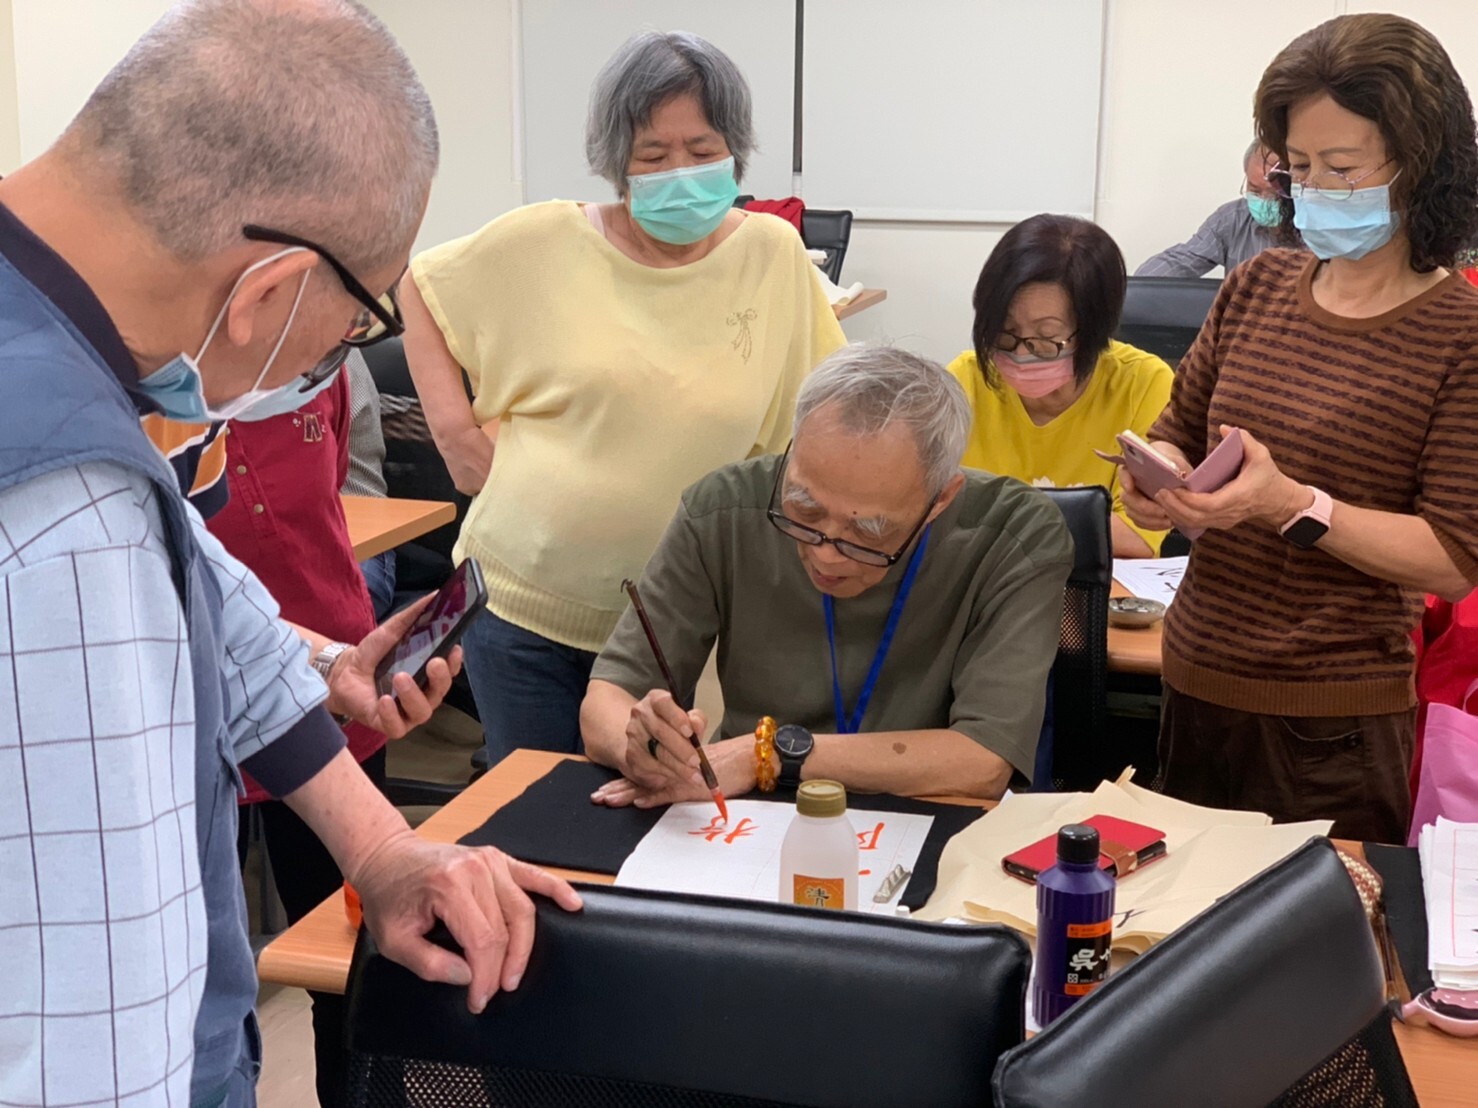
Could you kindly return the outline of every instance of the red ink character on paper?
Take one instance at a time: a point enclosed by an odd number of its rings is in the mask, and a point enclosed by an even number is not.
[[[688,832],[689,835],[704,837],[707,842],[714,842],[722,836],[723,843],[731,845],[736,839],[752,835],[758,826],[751,820],[743,817],[734,828],[729,829],[721,816],[715,815],[705,828]]]
[[[882,821],[869,831],[862,831],[857,833],[859,851],[875,851],[878,847],[878,841],[886,825]]]

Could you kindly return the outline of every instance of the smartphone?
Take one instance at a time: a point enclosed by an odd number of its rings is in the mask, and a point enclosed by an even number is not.
[[[382,695],[394,695],[392,680],[397,673],[411,673],[419,687],[425,688],[427,666],[433,658],[445,658],[489,600],[486,588],[479,566],[474,559],[467,559],[462,562],[398,643],[379,663],[375,676],[377,688]]]

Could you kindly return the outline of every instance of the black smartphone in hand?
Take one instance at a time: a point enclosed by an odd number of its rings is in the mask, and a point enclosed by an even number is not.
[[[477,561],[469,558],[462,562],[398,643],[382,659],[376,669],[375,678],[378,691],[383,695],[394,695],[392,680],[397,673],[411,673],[419,687],[426,686],[426,667],[433,658],[446,658],[487,602],[489,596]]]

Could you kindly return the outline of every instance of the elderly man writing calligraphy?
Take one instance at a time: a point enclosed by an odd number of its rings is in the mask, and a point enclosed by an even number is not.
[[[723,467],[688,489],[641,581],[642,596],[680,688],[692,689],[715,643],[726,714],[709,757],[726,794],[744,794],[775,775],[784,783],[825,776],[862,791],[999,797],[1015,773],[1030,775],[1043,713],[1046,679],[1056,651],[1063,590],[1072,559],[1072,543],[1059,511],[1044,495],[1014,480],[958,468],[971,415],[960,385],[940,366],[897,349],[852,347],[826,358],[800,389],[789,452]],[[597,803],[646,806],[705,797],[689,735],[707,731],[703,712],[683,710],[666,691],[634,612],[628,609],[596,664],[581,713],[586,753],[625,775],[595,793]],[[764,714],[783,722],[767,765],[758,764],[753,729]]]
[[[564,882],[501,855],[420,841],[357,767],[329,710],[374,721],[396,734],[427,717],[452,675],[436,666],[425,696],[409,681],[396,684],[397,701],[376,695],[373,668],[405,626],[393,621],[311,671],[305,647],[256,578],[222,548],[181,496],[176,475],[139,426],[142,414],[213,423],[313,387],[343,363],[343,343],[401,326],[387,291],[404,270],[437,162],[437,136],[430,104],[402,52],[378,22],[350,0],[200,0],[171,9],[109,74],[53,149],[0,182],[0,374],[8,388],[0,419],[0,908],[0,1104],[251,1105],[261,1053],[252,1013],[256,989],[235,848],[239,768],[247,771],[309,823],[361,894],[367,923],[385,951],[428,978],[468,987],[473,1010],[521,979],[534,927],[528,889],[579,906]],[[440,917],[465,950],[459,957],[423,938]]]

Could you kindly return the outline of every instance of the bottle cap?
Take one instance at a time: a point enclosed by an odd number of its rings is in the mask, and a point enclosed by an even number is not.
[[[1096,864],[1100,855],[1100,837],[1097,828],[1084,824],[1065,825],[1059,830],[1057,838],[1057,857],[1059,861],[1075,864]]]
[[[845,787],[837,781],[820,779],[803,782],[798,788],[796,802],[797,812],[802,815],[815,818],[823,818],[845,815],[847,803]]]

